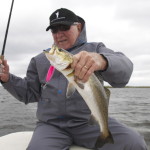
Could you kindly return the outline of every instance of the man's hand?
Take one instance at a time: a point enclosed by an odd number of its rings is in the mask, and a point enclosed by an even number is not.
[[[3,82],[7,82],[9,79],[9,67],[7,63],[7,60],[3,60],[3,62],[0,58],[0,64],[4,65],[3,66],[2,69],[2,73],[0,75],[0,80]]]
[[[107,66],[107,62],[102,55],[95,53],[84,51],[82,51],[77,54],[73,56],[73,60],[72,67],[75,71],[75,76],[83,82],[89,81],[88,80],[89,78],[92,73],[97,70],[105,70]]]

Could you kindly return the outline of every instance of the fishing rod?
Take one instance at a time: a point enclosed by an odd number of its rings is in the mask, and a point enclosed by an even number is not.
[[[3,62],[4,57],[5,49],[5,47],[7,39],[8,31],[11,17],[13,7],[14,1],[15,0],[12,0],[12,2],[9,15],[7,26],[5,34],[5,38],[4,39],[2,51],[0,57],[0,58]],[[3,66],[4,65],[0,64],[0,73],[2,73],[2,70]]]

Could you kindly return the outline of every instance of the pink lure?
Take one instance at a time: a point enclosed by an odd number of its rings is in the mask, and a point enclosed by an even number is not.
[[[55,70],[54,66],[50,66],[48,71],[47,74],[46,78],[46,82],[50,81],[52,77]]]

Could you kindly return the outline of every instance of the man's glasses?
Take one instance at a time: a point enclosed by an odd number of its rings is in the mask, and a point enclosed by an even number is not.
[[[51,32],[55,34],[56,33],[59,31],[65,31],[69,30],[71,26],[67,25],[59,25],[51,27]]]
[[[54,26],[51,27],[51,32],[55,34],[56,33],[59,31],[66,31],[70,30],[71,25],[62,25],[61,23],[60,25]],[[72,25],[76,25],[80,23],[77,22],[74,22]]]

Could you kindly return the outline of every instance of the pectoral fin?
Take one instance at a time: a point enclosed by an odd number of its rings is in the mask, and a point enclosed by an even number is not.
[[[72,83],[68,83],[68,85],[66,95],[67,98],[71,97],[74,93],[76,89],[75,88],[73,84]]]
[[[78,86],[82,89],[84,89],[84,83],[79,80],[79,79],[75,77],[74,81],[75,81]]]

